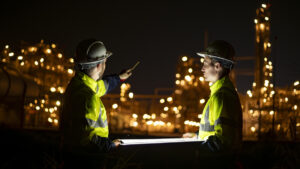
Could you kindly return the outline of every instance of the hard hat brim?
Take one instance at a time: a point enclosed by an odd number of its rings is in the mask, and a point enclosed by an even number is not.
[[[224,61],[229,62],[232,64],[234,64],[234,61],[220,57],[208,54],[207,52],[197,52],[196,54],[201,57],[204,58],[206,56],[211,57],[209,58],[213,58],[219,60],[220,59]]]
[[[112,53],[108,51],[106,55],[104,57],[100,57],[95,60],[91,61],[86,60],[86,61],[77,62],[76,64],[83,65],[93,64],[100,63],[104,60],[108,58],[112,55]]]
[[[206,55],[209,55],[205,52],[197,52],[196,54],[199,56],[204,58]]]

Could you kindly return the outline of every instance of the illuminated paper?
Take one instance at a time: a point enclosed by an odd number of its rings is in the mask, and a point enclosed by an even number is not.
[[[195,138],[161,138],[159,139],[121,139],[123,143],[120,145],[125,145],[123,146],[130,145],[135,145],[152,144],[161,144],[172,143],[176,143],[193,142],[199,142],[203,141]]]

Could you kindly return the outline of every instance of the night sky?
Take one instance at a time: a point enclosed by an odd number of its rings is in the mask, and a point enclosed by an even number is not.
[[[137,94],[152,94],[155,88],[162,88],[174,87],[176,64],[180,55],[195,56],[195,52],[203,50],[204,46],[204,32],[208,30],[209,42],[219,39],[227,40],[235,46],[237,56],[254,56],[254,25],[255,11],[262,1],[249,0],[245,1],[228,1],[220,0],[200,1],[192,3],[187,1],[166,1],[162,2],[148,1],[139,1],[134,3],[129,1],[98,1],[73,2],[37,1],[3,2],[0,6],[1,19],[0,36],[0,45],[18,43],[22,40],[34,43],[38,43],[42,38],[47,43],[56,43],[64,52],[66,56],[71,57],[78,42],[86,38],[95,38],[103,41],[107,48],[114,53],[107,63],[106,73],[119,73],[122,69],[132,67],[138,60],[142,63],[137,67],[133,75],[128,81],[132,86],[132,91]],[[300,79],[299,55],[297,51],[299,47],[299,19],[295,3],[291,1],[277,1],[271,1],[271,25],[272,61],[276,57],[275,72],[276,81],[275,86],[287,86]],[[254,77],[248,76],[237,76],[237,86],[239,91],[244,93],[251,88]],[[239,70],[246,69],[254,71],[254,61],[249,61],[237,62],[235,69]],[[274,40],[277,35],[278,41]]]

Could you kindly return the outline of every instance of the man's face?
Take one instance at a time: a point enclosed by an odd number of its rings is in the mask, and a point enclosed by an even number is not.
[[[99,73],[98,71],[99,77],[99,79],[101,79],[104,73],[106,66],[106,59],[101,63],[99,65],[98,69]]]
[[[207,55],[204,59],[204,63],[202,68],[201,71],[203,72],[205,81],[212,82],[214,82],[218,80],[219,76],[219,72],[220,64],[218,63],[212,64],[212,61],[211,60]]]

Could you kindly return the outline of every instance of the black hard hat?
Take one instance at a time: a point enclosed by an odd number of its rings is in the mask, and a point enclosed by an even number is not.
[[[200,57],[204,57],[207,56],[218,61],[219,62],[226,68],[227,68],[231,69],[234,63],[233,56],[234,58],[235,52],[234,47],[229,43],[223,40],[217,40],[215,41],[214,41],[210,44],[208,46],[205,50],[204,52],[200,52],[196,54],[200,56]]]
[[[106,48],[102,42],[95,39],[87,39],[82,41],[77,45],[76,49],[76,53],[74,59],[76,65],[81,69],[87,69],[93,67],[98,64],[104,61],[104,60],[112,55],[112,53],[106,50]]]

